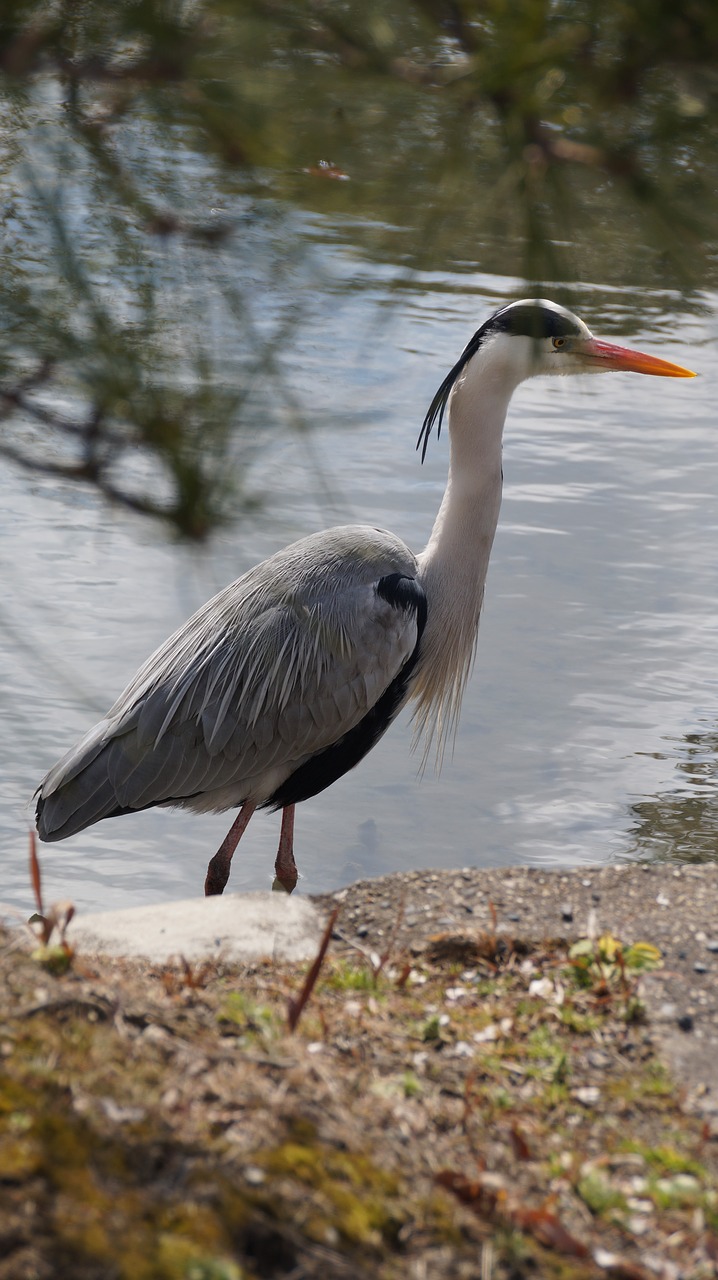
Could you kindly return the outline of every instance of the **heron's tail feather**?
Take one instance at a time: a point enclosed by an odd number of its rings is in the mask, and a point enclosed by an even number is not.
[[[228,754],[211,755],[203,746],[201,727],[187,723],[175,733],[169,732],[148,752],[133,724],[126,732],[112,734],[113,725],[107,721],[95,729],[48,774],[39,789],[36,814],[38,832],[43,841],[60,841],[104,819],[161,805],[171,805],[220,811],[242,802],[241,791],[237,793],[237,770],[235,761]]]
[[[100,760],[94,762],[77,775],[57,785],[56,789],[48,791],[43,786],[38,797],[36,811],[37,828],[41,839],[47,842],[62,840],[105,818],[122,812],[114,789]]]

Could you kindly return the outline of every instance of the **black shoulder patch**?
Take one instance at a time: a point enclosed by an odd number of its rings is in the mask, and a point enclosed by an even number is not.
[[[412,611],[416,614],[417,620],[418,638],[420,638],[426,622],[427,604],[425,594],[419,582],[414,578],[395,573],[381,578],[377,584],[377,594],[396,608]]]
[[[474,334],[462,353],[459,359],[444,380],[433,398],[421,428],[416,446],[417,450],[421,449],[421,462],[424,462],[430,436],[435,423],[437,424],[437,440],[440,436],[445,410],[454,384],[465,366],[478,350],[492,320],[489,320]]]

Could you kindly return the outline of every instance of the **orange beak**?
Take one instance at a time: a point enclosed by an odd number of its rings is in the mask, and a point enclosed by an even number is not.
[[[574,349],[592,363],[600,364],[605,369],[629,371],[656,376],[673,377],[696,377],[695,373],[681,366],[659,358],[603,341],[591,338],[575,344]]]

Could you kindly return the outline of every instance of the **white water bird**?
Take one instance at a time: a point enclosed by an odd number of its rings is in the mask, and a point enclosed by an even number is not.
[[[585,324],[563,306],[534,298],[502,306],[478,329],[434,396],[417,441],[423,460],[431,433],[447,411],[450,440],[449,481],[427,545],[418,557],[394,534],[368,526],[337,527],[299,540],[249,571],[213,598],[151,656],[104,718],[46,776],[39,789],[36,826],[43,841],[62,840],[105,818],[163,804],[207,812],[240,808],[229,833],[208,866],[205,893],[223,893],[238,842],[256,808],[283,810],[274,884],[292,891],[298,881],[292,843],[295,805],[323,790],[363,759],[409,700],[414,701],[417,732],[427,748],[436,734],[439,750],[455,726],[474,653],[490,553],[501,504],[503,427],[512,393],[527,377],[618,370],[673,377],[695,376],[679,365],[595,339]]]

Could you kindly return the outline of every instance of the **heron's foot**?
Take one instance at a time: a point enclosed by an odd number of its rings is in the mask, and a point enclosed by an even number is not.
[[[222,895],[230,874],[232,858],[241,837],[256,807],[252,802],[245,802],[242,806],[228,833],[219,849],[209,862],[204,887],[205,896]]]
[[[284,808],[282,815],[282,822],[279,845],[275,865],[275,880],[272,887],[274,891],[281,890],[291,894],[296,886],[298,879],[298,873],[293,852],[294,814],[295,806],[291,805]]]
[[[204,887],[205,896],[222,895],[229,877],[232,857],[228,858],[222,849],[209,861]]]
[[[280,879],[278,876],[275,876],[272,886],[272,892],[283,892],[287,894],[291,894],[296,884],[296,878],[291,887]]]

